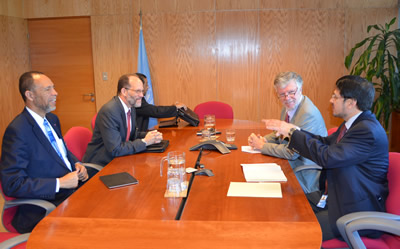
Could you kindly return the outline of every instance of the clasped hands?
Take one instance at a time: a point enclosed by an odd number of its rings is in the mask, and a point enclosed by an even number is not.
[[[249,146],[253,148],[253,149],[257,149],[261,150],[265,143],[267,143],[266,139],[259,134],[257,135],[253,133],[248,137],[248,142]]]
[[[147,133],[144,139],[146,143],[146,145],[149,145],[159,143],[161,142],[163,138],[162,133],[161,133],[156,130],[154,130]]]
[[[89,177],[85,166],[78,162],[79,163],[75,163],[75,166],[76,170],[67,174],[60,178],[59,179],[60,188],[71,189],[71,188],[75,188],[78,186],[78,182],[81,181],[83,182],[87,180]]]

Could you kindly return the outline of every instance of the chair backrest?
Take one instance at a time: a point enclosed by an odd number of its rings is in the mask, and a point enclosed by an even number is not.
[[[11,223],[14,216],[18,208],[18,206],[8,208],[7,209],[5,205],[3,205],[2,214],[1,219],[2,217],[2,223],[5,229],[10,232],[17,233],[18,233]],[[15,199],[17,198],[10,197],[5,195],[3,191],[1,183],[0,182],[0,186],[1,194],[2,196],[5,201],[10,201]]]
[[[84,154],[85,154],[87,146],[90,141],[92,137],[92,133],[89,129],[85,127],[75,126],[76,127],[71,127],[64,136],[64,139],[68,148],[70,152],[76,156],[78,160],[82,160]]]
[[[386,201],[386,208],[388,213],[397,214],[395,215],[400,215],[400,153],[396,152],[389,152],[389,163],[388,176],[387,174],[389,189],[389,193],[388,197]]]
[[[330,128],[327,132],[328,132],[328,136],[332,134],[337,131],[338,127],[332,127],[334,128]]]
[[[94,132],[95,123],[97,115],[97,112],[92,118],[91,123],[91,127]]]
[[[228,104],[222,102],[214,101],[209,101],[197,105],[194,109],[194,112],[198,115],[200,119],[203,119],[205,114],[214,114],[216,118],[227,119],[233,119],[234,117],[233,111],[232,107]]]

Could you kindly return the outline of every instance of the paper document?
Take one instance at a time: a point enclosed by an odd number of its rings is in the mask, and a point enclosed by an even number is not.
[[[282,198],[282,192],[280,183],[257,183],[237,182],[231,182],[229,188],[227,195],[227,196],[236,197],[263,197]]]
[[[254,149],[250,146],[242,146],[241,148],[243,152],[252,153],[261,153],[261,151],[257,149]]]
[[[271,181],[286,182],[287,180],[286,176],[284,174],[280,166],[274,163],[261,163],[257,164],[241,164],[241,165],[243,169],[244,175],[247,182],[264,182]]]

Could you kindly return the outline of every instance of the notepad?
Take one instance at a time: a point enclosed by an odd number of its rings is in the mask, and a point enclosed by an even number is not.
[[[121,187],[134,184],[138,184],[138,180],[126,172],[123,172],[119,173],[100,176],[99,178],[107,187],[111,189],[119,187]]]
[[[261,153],[261,151],[257,149],[254,149],[250,146],[241,146],[241,148],[243,152],[251,153],[255,154],[253,153]]]
[[[228,191],[227,196],[234,197],[261,197],[278,198],[282,198],[282,192],[280,183],[257,183],[237,182],[231,182]]]
[[[261,163],[257,164],[241,164],[241,165],[243,169],[244,175],[247,182],[267,182],[271,181],[282,182],[287,182],[287,179],[282,170],[280,166],[274,163]]]

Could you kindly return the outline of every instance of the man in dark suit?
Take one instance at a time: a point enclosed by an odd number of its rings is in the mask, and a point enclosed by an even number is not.
[[[317,136],[285,122],[277,120],[264,120],[267,129],[275,130],[277,135],[281,134],[290,138],[289,148],[310,159],[323,167],[326,174],[327,191],[322,198],[320,192],[312,193],[307,196],[320,223],[323,234],[323,241],[336,237],[340,237],[336,224],[337,219],[346,214],[359,211],[385,211],[385,201],[388,194],[387,180],[388,160],[388,143],[385,131],[370,110],[374,99],[375,91],[372,83],[358,76],[348,76],[341,77],[336,83],[336,87],[330,101],[333,109],[333,115],[345,119],[335,133],[327,137]],[[360,232],[360,236],[376,237],[380,235],[377,231],[367,231]],[[327,205],[323,206],[325,198]]]
[[[136,126],[136,114],[135,107],[140,107],[142,102],[144,90],[142,81],[134,74],[127,74],[120,77],[117,88],[117,96],[115,96],[99,110],[96,120],[96,123],[91,141],[88,145],[86,152],[83,158],[83,162],[93,163],[105,166],[115,157],[129,155],[144,151],[146,150],[146,146],[161,142],[162,138],[162,134],[156,130],[148,132],[138,132]]]
[[[87,169],[81,164],[77,162],[76,158],[69,152],[62,138],[59,119],[51,111],[55,110],[57,94],[53,83],[47,76],[40,72],[28,72],[21,75],[19,82],[19,90],[26,105],[24,109],[9,125],[6,129],[3,139],[0,173],[2,186],[5,195],[18,198],[31,198],[44,199],[58,205],[78,188],[80,184],[88,179]],[[46,210],[30,205],[21,205],[15,215],[12,224],[18,232],[23,233],[30,232],[34,227],[44,216]]]
[[[156,106],[147,102],[145,98],[143,98],[142,103],[140,107],[136,107],[136,122],[139,131],[148,131],[149,118],[163,118],[176,117],[178,114],[178,109],[182,108],[187,109],[186,105],[182,103],[176,102],[175,105],[167,106]],[[136,75],[140,78],[144,85],[144,90],[145,90],[144,94],[145,96],[148,86],[147,77],[143,74],[137,72]]]

